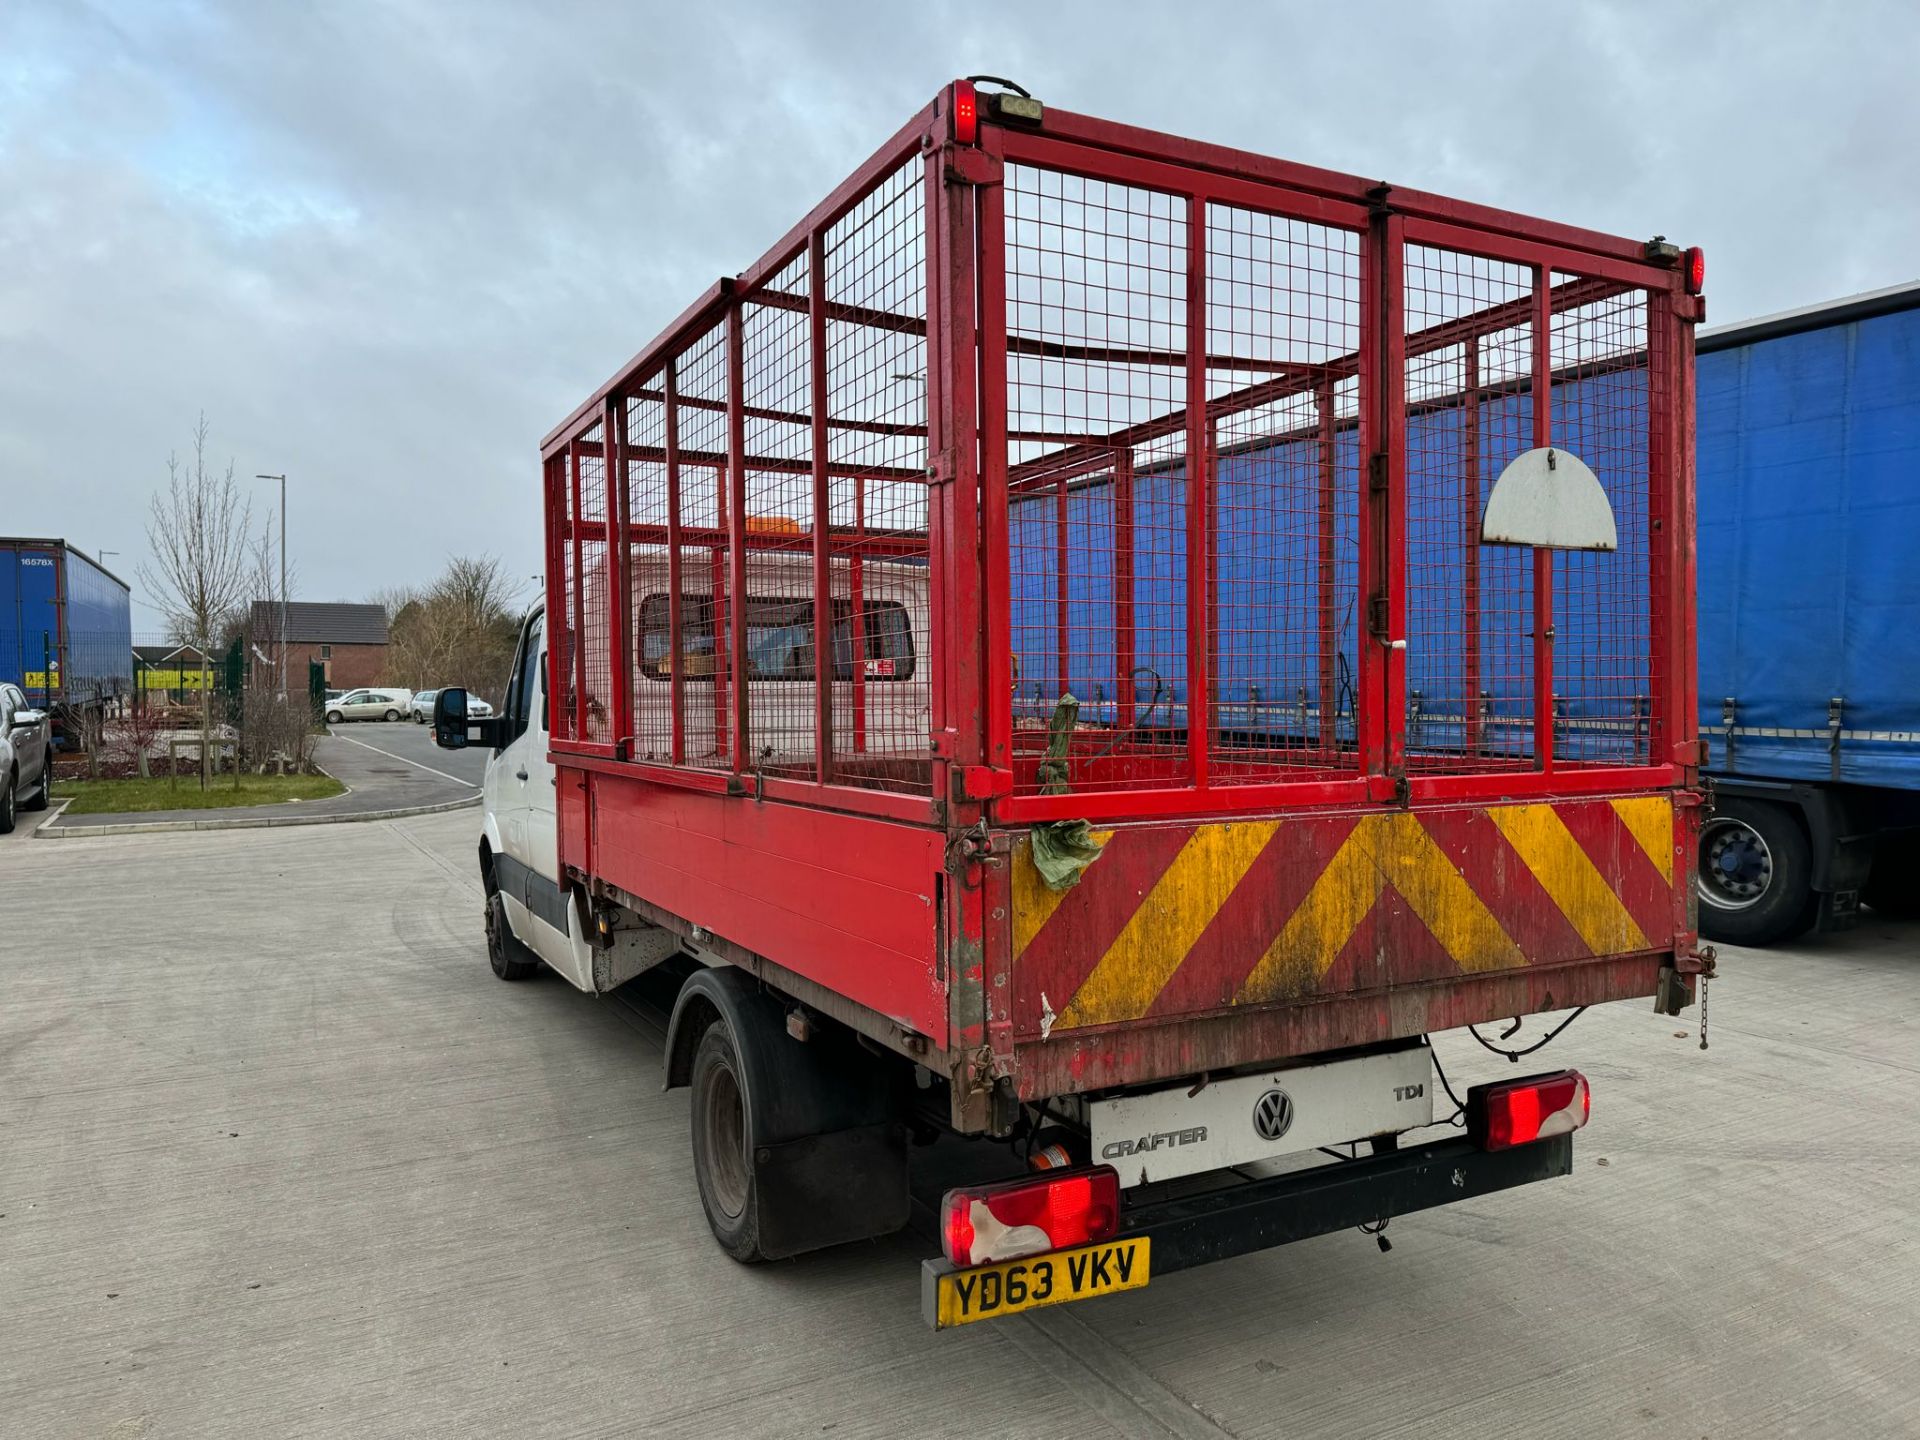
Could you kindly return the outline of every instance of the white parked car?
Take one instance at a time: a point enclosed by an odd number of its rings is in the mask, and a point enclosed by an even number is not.
[[[416,723],[431,724],[435,699],[442,691],[438,689],[416,691],[410,703],[409,714]],[[491,718],[494,713],[490,705],[480,697],[468,695],[467,712],[471,718]]]
[[[328,723],[337,724],[349,720],[375,720],[396,721],[407,715],[413,694],[403,689],[362,688],[350,691],[326,704],[325,717]]]
[[[52,763],[49,720],[45,712],[31,707],[24,692],[12,684],[0,683],[0,834],[10,833],[15,827],[17,810],[44,810],[50,802]]]

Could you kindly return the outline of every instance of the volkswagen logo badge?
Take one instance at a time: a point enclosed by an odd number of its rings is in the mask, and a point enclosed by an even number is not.
[[[1276,1088],[1265,1092],[1256,1103],[1253,1113],[1253,1124],[1258,1135],[1266,1141],[1278,1141],[1290,1130],[1294,1115],[1294,1104],[1285,1091]]]

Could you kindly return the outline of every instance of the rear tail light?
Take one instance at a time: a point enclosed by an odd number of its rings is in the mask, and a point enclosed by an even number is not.
[[[956,143],[968,145],[976,143],[978,132],[978,97],[974,86],[971,82],[962,80],[953,84],[953,137]]]
[[[1590,1114],[1590,1093],[1587,1079],[1577,1071],[1570,1070],[1475,1087],[1469,1091],[1466,1104],[1469,1136],[1485,1150],[1510,1148],[1577,1130],[1586,1124]]]
[[[1053,1173],[994,1185],[954,1189],[946,1193],[942,1204],[941,1231],[944,1254],[953,1265],[964,1268],[989,1262],[1017,1258],[1109,1239],[1118,1232],[1119,1188],[1117,1171],[1106,1166],[1069,1173]]]
[[[1683,272],[1685,288],[1690,295],[1701,295],[1704,289],[1705,267],[1704,251],[1699,247],[1691,247],[1683,253]]]

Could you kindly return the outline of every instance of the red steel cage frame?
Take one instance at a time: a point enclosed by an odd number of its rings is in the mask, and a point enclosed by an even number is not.
[[[1390,642],[1406,634],[1404,378],[1408,356],[1513,324],[1515,316],[1487,311],[1413,336],[1404,333],[1402,255],[1420,243],[1527,267],[1538,277],[1529,305],[1537,389],[1551,391],[1553,314],[1627,288],[1647,291],[1652,362],[1690,373],[1692,321],[1700,311],[1678,268],[1639,242],[1049,108],[1043,130],[980,123],[975,145],[953,140],[948,95],[917,115],[746,272],[716,284],[546,438],[549,612],[585,631],[581,585],[567,591],[568,562],[597,539],[608,556],[651,539],[679,553],[679,527],[635,526],[623,512],[626,486],[608,484],[609,519],[567,527],[565,491],[602,451],[589,432],[613,436],[613,476],[626,446],[621,399],[652,385],[672,393],[670,357],[718,321],[727,324],[731,374],[741,371],[741,315],[788,265],[804,258],[814,279],[807,308],[816,395],[823,394],[827,317],[897,328],[900,316],[850,314],[823,294],[823,235],[889,175],[918,154],[926,171],[929,533],[925,542],[833,531],[833,554],[929,553],[935,625],[926,794],[906,795],[835,783],[824,685],[812,778],[758,776],[760,795],[923,823],[970,820],[976,803],[993,800],[996,821],[1171,815],[1358,802],[1564,795],[1680,785],[1694,757],[1691,632],[1685,623],[1692,583],[1691,523],[1691,400],[1672,408],[1656,384],[1650,416],[1651,565],[1649,764],[1558,764],[1553,750],[1550,555],[1535,554],[1538,765],[1523,773],[1407,774],[1404,652]],[[1385,634],[1358,648],[1358,760],[1354,775],[1218,787],[1207,783],[1206,564],[1208,485],[1189,486],[1190,785],[1054,796],[1012,794],[1014,743],[1010,694],[1008,491],[1184,427],[1190,454],[1210,451],[1212,417],[1358,373],[1377,377],[1359,424],[1361,454],[1385,459],[1360,514],[1361,591],[1386,603]],[[1340,362],[1282,368],[1253,395],[1207,397],[1206,326],[1190,324],[1183,365],[1189,393],[1184,410],[1107,436],[1008,435],[1003,396],[1007,380],[1004,166],[1021,164],[1186,197],[1196,232],[1211,201],[1311,221],[1361,234],[1361,346]],[[555,735],[552,750],[572,762],[608,762],[662,784],[738,793],[752,777],[744,686],[734,686],[731,773],[630,760],[633,687],[623,683],[633,619],[622,566],[608,566],[611,740],[584,740],[586,699],[584,647],[553,645],[551,689],[582,708],[571,736]],[[771,461],[744,455],[745,405],[736,382],[727,399],[728,455],[702,458],[727,475],[733,644],[743,642],[744,564],[749,552],[787,550],[814,556],[824,601],[824,551],[806,535],[756,535],[746,529],[743,470]],[[829,431],[843,424],[818,407],[788,417],[813,426],[816,493],[825,495]],[[1010,437],[1085,444],[1019,468],[1006,464]],[[1204,306],[1206,245],[1187,242],[1189,307]],[[1535,408],[1535,444],[1551,435],[1550,407]],[[669,485],[679,464],[667,443]]]
[[[963,831],[1061,818],[1142,819],[1361,805],[1420,805],[1685,789],[1694,778],[1691,324],[1702,312],[1673,259],[1641,242],[1048,108],[1040,125],[982,119],[955,127],[959,85],[925,107],[744,273],[718,282],[543,440],[553,758],[562,769],[561,846],[567,867],[630,898],[632,883],[594,873],[600,827],[586,816],[586,775],[644,782],[671,807],[673,795],[760,799],[766,847],[892,843],[902,824],[927,831],[934,872],[949,868]],[[1013,695],[1009,495],[1107,464],[1139,439],[1184,433],[1188,455],[1212,456],[1217,417],[1278,396],[1323,394],[1351,375],[1368,382],[1359,410],[1358,590],[1367,603],[1358,636],[1351,766],[1232,785],[1212,783],[1208,686],[1211,465],[1186,489],[1188,713],[1182,783],[1058,794],[1021,793]],[[1408,767],[1407,637],[1407,365],[1412,355],[1530,322],[1533,393],[1552,397],[1555,314],[1627,290],[1646,295],[1646,363],[1658,372],[1647,414],[1648,679],[1644,763],[1600,763],[1555,755],[1552,554],[1533,556],[1532,758],[1525,767],[1460,773]],[[1313,365],[1271,364],[1252,390],[1209,394],[1208,325],[1188,322],[1184,354],[1122,359],[1184,368],[1184,405],[1126,431],[1009,433],[1008,355],[1035,352],[1035,341],[1008,335],[1005,175],[1014,164],[1164,193],[1188,202],[1185,291],[1191,317],[1206,313],[1207,207],[1213,203],[1312,223],[1358,237],[1359,345],[1344,357]],[[829,684],[815,685],[811,774],[761,772],[755,761],[747,683],[734,683],[714,723],[724,762],[704,769],[682,762],[681,552],[688,539],[675,495],[690,466],[714,473],[724,498],[715,532],[694,537],[727,558],[711,592],[720,673],[744,677],[748,555],[787,551],[812,558],[813,616],[827,616],[834,598],[828,558],[925,557],[929,594],[926,778],[907,790],[872,786],[845,772]],[[885,477],[928,487],[925,532],[906,535],[835,523],[830,487],[861,469],[834,459],[834,436],[876,425],[829,413],[828,322],[925,335],[925,424],[890,427],[925,437],[925,473]],[[904,166],[916,165],[924,225],[925,318],[833,302],[825,279],[829,231]],[[985,925],[976,895],[937,923],[909,974],[856,975],[857,953],[813,972],[822,985],[946,1047],[949,956],[978,946]],[[624,557],[637,545],[667,549],[674,738],[668,760],[635,758],[635,601]],[[1527,300],[1408,334],[1402,266],[1414,244],[1519,267],[1533,279]],[[742,393],[745,316],[751,304],[805,313],[809,375],[805,409],[756,408]],[[726,403],[724,453],[678,454],[675,361],[717,326],[725,327]],[[766,467],[805,475],[812,485],[814,528],[806,533],[754,529],[745,475]],[[747,453],[748,422],[768,415],[810,431],[808,461]],[[629,514],[628,463],[643,455],[667,473],[667,524]],[[643,392],[665,400],[666,443],[643,448],[628,433],[628,401]],[[588,656],[583,576],[599,568],[607,610],[604,660]],[[582,514],[583,472],[604,477],[604,513]],[[611,672],[605,714],[591,713],[590,662]],[[1039,461],[1010,464],[1009,443],[1026,439],[1058,447]],[[729,824],[704,804],[675,813],[714,834]],[[1551,399],[1533,410],[1534,445],[1552,436]],[[803,302],[775,284],[792,266],[809,278]],[[882,833],[845,828],[859,817],[896,823]],[[1130,462],[1119,461],[1115,485],[1131,483]]]

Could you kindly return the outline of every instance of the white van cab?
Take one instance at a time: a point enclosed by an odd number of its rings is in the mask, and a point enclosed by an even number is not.
[[[529,978],[544,964],[580,989],[592,993],[610,989],[646,967],[623,954],[591,946],[582,910],[559,880],[555,769],[548,757],[548,712],[544,610],[536,607],[523,624],[502,709],[498,716],[470,714],[468,692],[456,687],[436,693],[433,716],[436,743],[443,748],[464,748],[471,743],[487,744],[493,749],[485,770],[479,859],[485,894],[485,930],[490,963],[497,977],[508,981]],[[664,944],[665,932],[654,932]]]
[[[555,768],[548,756],[549,719],[544,606],[524,621],[502,710],[494,717],[458,687],[439,690],[432,705],[435,743],[450,750],[483,743],[492,749],[483,781],[483,828],[479,857],[486,897],[486,932],[491,966],[502,980],[526,979],[544,963],[583,991],[605,992],[661,959],[649,947],[680,943],[665,930],[624,931],[593,944],[590,917],[559,875]],[[816,688],[810,562],[805,556],[755,555],[749,558],[746,606],[749,706],[757,721],[753,743],[767,766],[812,761]],[[871,561],[864,567],[861,612],[862,727],[868,760],[883,764],[896,749],[925,747],[931,681],[914,642],[929,632],[927,572],[923,565]],[[671,730],[672,650],[666,557],[642,551],[631,562],[636,665],[635,752],[648,759],[648,741]],[[684,686],[712,681],[716,666],[712,592],[692,575],[682,576],[679,660]],[[836,734],[853,733],[853,684],[854,660],[852,606],[836,598],[829,635]],[[683,726],[686,754],[709,753],[716,743],[711,706],[689,705]],[[834,588],[844,592],[847,577],[841,561]]]

